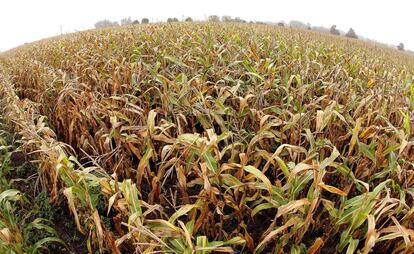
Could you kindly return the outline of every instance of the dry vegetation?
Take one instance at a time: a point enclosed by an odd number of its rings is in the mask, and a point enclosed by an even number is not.
[[[256,25],[208,24],[148,25],[84,32],[27,46],[2,55],[3,75],[0,80],[0,91],[4,105],[4,117],[22,136],[23,148],[38,162],[40,186],[50,191],[51,198],[57,203],[64,196],[79,231],[88,236],[87,249],[116,253],[164,251],[170,253],[250,252],[263,253],[367,253],[373,250],[378,253],[412,253],[414,249],[414,59],[408,55],[362,42],[313,32]]]

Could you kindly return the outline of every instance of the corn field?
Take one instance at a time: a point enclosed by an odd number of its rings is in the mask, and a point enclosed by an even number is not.
[[[53,203],[66,202],[76,227],[87,239],[87,252],[116,253],[310,253],[414,253],[414,58],[410,55],[365,42],[308,31],[262,25],[221,23],[175,23],[132,26],[75,33],[27,45],[0,55],[0,90],[3,118],[21,137],[23,149],[39,167],[39,188],[48,190]]]

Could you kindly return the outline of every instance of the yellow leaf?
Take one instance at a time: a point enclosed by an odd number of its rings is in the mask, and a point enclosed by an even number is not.
[[[291,172],[291,175],[295,175],[303,171],[308,170],[313,168],[313,166],[308,164],[302,163],[300,163],[296,165]]]
[[[151,110],[148,114],[148,118],[147,123],[150,137],[152,135],[153,135],[155,128],[155,118],[157,114],[154,110]]]
[[[317,111],[316,122],[316,129],[319,133],[320,132],[322,128],[322,124],[324,115],[324,112],[320,110]]]
[[[277,218],[281,216],[299,208],[300,207],[311,204],[310,203],[310,201],[306,198],[298,200],[296,200],[292,201],[285,205],[280,206],[278,209],[276,217]]]
[[[374,86],[375,82],[375,80],[374,79],[370,79],[367,83],[367,87],[370,88],[372,88]]]
[[[317,253],[322,246],[323,246],[324,242],[322,239],[323,238],[318,237],[315,241],[313,245],[308,249],[307,254],[313,254]]]
[[[96,234],[98,238],[99,244],[100,249],[103,249],[103,244],[104,238],[103,229],[101,223],[100,217],[98,212],[99,211],[95,210],[92,215],[93,220],[95,225],[96,230]]]
[[[368,254],[374,246],[377,239],[378,239],[379,235],[379,234],[375,229],[375,219],[374,215],[370,214],[369,216],[368,214],[368,228],[367,232],[365,236],[366,240],[365,241],[365,245],[363,250],[363,254]]]
[[[327,185],[323,183],[319,183],[318,186],[325,190],[329,192],[343,196],[348,196],[346,195],[348,194],[343,191],[335,187],[328,185]]]
[[[81,226],[78,215],[75,205],[74,195],[73,194],[72,187],[68,188],[66,188],[63,192],[66,197],[67,198],[69,207],[75,218],[75,221],[78,229],[82,234],[86,234],[85,233]]]
[[[361,127],[362,119],[363,118],[359,118],[356,120],[356,124],[353,130],[352,138],[351,139],[350,146],[348,154],[348,156],[351,155],[351,154],[356,143],[358,139],[358,134]]]
[[[152,148],[148,148],[146,152],[140,161],[137,170],[137,186],[140,188],[142,180],[143,174],[144,176],[145,169],[148,165],[149,164],[149,160],[153,155],[153,150]]]
[[[1,239],[7,243],[10,244],[12,240],[12,235],[9,229],[8,228],[4,228],[0,230],[0,239]]]

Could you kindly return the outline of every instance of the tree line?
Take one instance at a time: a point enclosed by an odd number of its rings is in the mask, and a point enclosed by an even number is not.
[[[149,19],[147,18],[143,18],[141,21],[141,22],[138,20],[132,20],[131,17],[127,17],[129,18],[122,18],[120,22],[107,20],[107,19],[96,22],[94,26],[96,29],[101,28],[114,27],[122,25],[122,26],[126,25],[137,24],[146,24],[150,23]]]
[[[312,26],[308,23],[306,24],[300,21],[294,20],[287,24],[282,21],[275,23],[264,22],[258,21],[250,21],[249,23],[264,24],[271,24],[276,25],[282,27],[287,26],[291,27],[317,31],[322,32],[329,33],[333,35],[340,36],[342,35],[349,38],[356,39],[360,39],[353,28],[349,28],[349,29],[346,33],[342,31],[338,30],[337,26],[333,25],[329,28],[321,26]],[[132,20],[130,16],[127,18],[123,18],[120,22],[107,20],[102,20],[95,23],[95,28],[102,28],[120,26],[135,24],[146,24],[150,23],[149,18],[142,18],[141,21],[137,20]],[[207,17],[207,21],[212,22],[227,22],[248,23],[246,20],[242,19],[239,17],[232,17],[227,15],[220,17],[216,15],[211,15]],[[179,18],[173,17],[167,19],[168,23],[176,22],[180,22]],[[396,49],[403,51],[405,50],[403,43],[399,43]],[[193,19],[191,17],[187,17],[180,21],[187,22],[193,22]]]

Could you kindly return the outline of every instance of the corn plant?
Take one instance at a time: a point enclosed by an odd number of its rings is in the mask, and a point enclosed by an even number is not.
[[[4,117],[22,137],[23,148],[39,162],[41,181],[56,203],[64,195],[79,231],[88,236],[88,251],[194,253],[233,252],[276,253],[346,253],[378,251],[393,253],[411,253],[413,249],[413,210],[414,160],[413,145],[414,125],[413,105],[414,61],[412,56],[373,44],[313,32],[262,25],[207,23],[179,23],[175,24],[158,24],[81,32],[32,44],[1,54],[0,92],[5,103]],[[102,223],[104,217],[109,219],[109,224]],[[97,209],[102,202],[105,209]]]

